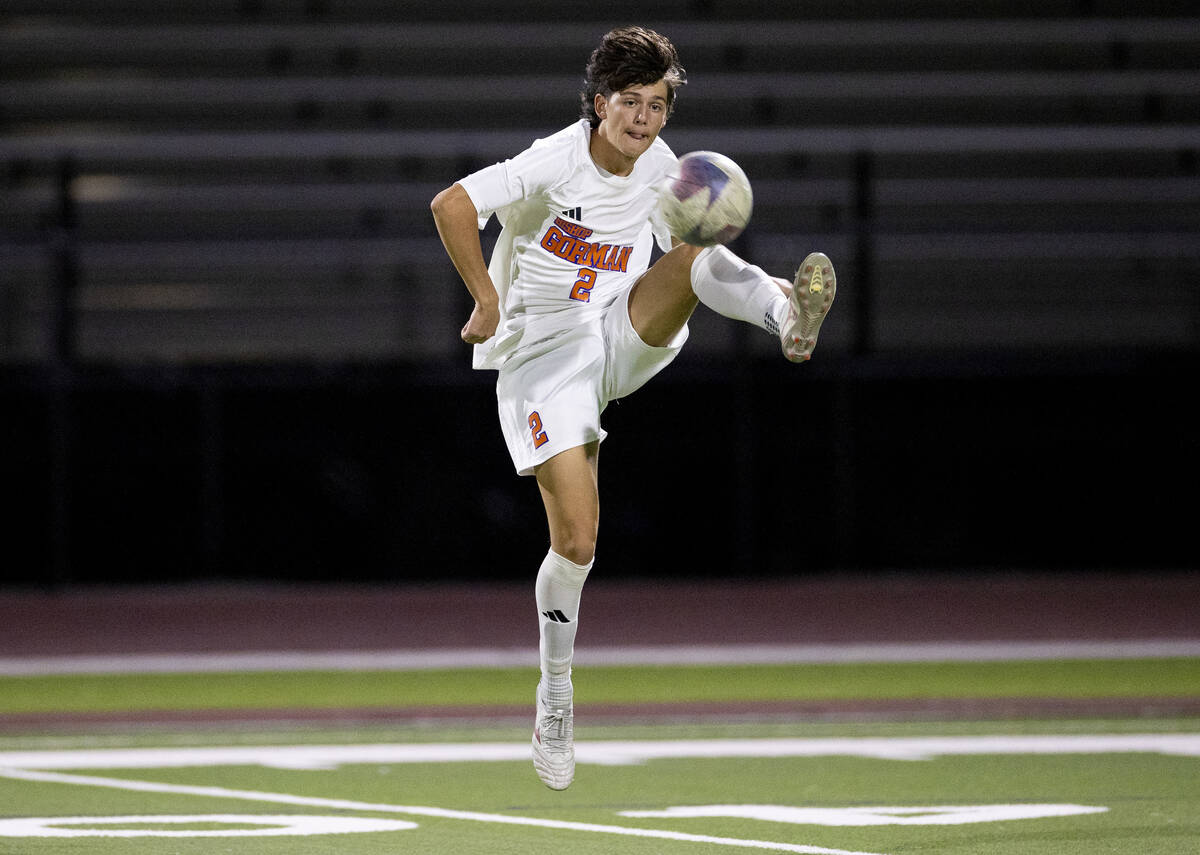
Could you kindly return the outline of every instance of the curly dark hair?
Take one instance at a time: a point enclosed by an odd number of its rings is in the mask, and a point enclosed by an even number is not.
[[[581,114],[595,129],[601,122],[594,108],[594,95],[599,94],[606,98],[631,86],[649,85],[663,79],[667,85],[668,116],[674,110],[676,88],[686,83],[686,72],[680,63],[676,49],[669,39],[651,30],[637,26],[615,28],[604,36],[599,46],[593,51],[587,64],[584,89],[580,92]]]

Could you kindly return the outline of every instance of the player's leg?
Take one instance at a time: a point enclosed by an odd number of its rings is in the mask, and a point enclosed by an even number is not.
[[[683,327],[699,302],[727,317],[757,325],[777,335],[787,310],[788,283],[770,276],[761,269],[745,262],[724,247],[702,248],[680,243],[655,263],[639,280],[630,296],[630,318],[634,328],[646,343],[655,346],[663,346]]]
[[[756,325],[779,338],[785,357],[796,362],[810,358],[819,328],[834,299],[836,284],[831,263],[825,255],[813,252],[802,264],[792,285],[741,259],[724,246],[702,248],[681,244],[665,255],[642,276],[630,297],[630,318],[634,328],[646,343],[657,347],[666,344],[689,319],[698,301],[722,315]]]
[[[665,254],[641,276],[630,292],[629,301],[629,317],[634,329],[645,344],[655,347],[663,347],[670,343],[692,315],[698,302],[698,297],[691,284],[692,264],[703,248],[678,243],[670,252]]]
[[[584,564],[592,561],[598,532],[599,505],[598,490],[598,440],[565,450],[535,467],[534,473],[545,507],[550,536],[551,549],[573,562]]]
[[[754,324],[778,337],[785,356],[793,362],[805,361],[811,357],[822,321],[831,307],[836,291],[836,281],[831,261],[823,253],[811,253],[801,264],[791,285],[748,263],[723,246],[708,248],[696,258],[691,271],[692,286],[702,302],[722,315]]]
[[[543,499],[550,530],[551,547],[539,568],[535,589],[540,631],[540,679],[537,693],[533,748],[534,765],[542,781],[552,789],[564,789],[572,782],[574,770],[572,662],[582,588],[592,565],[598,527],[598,483],[597,479],[598,441],[566,450],[541,464],[534,471]]]
[[[742,259],[726,247],[716,246],[706,249],[697,256],[690,273],[692,289],[706,306],[724,316],[755,325],[777,336],[786,314],[790,283],[768,274],[761,268]]]

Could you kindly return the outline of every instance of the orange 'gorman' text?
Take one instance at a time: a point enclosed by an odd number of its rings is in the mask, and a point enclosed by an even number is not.
[[[590,230],[583,230],[571,224],[563,223],[563,226],[570,226],[571,231],[582,235],[579,237],[573,236],[557,223],[550,226],[540,241],[540,245],[549,252],[575,265],[592,268],[598,270],[626,272],[628,261],[633,247],[588,242],[583,238],[590,234]]]

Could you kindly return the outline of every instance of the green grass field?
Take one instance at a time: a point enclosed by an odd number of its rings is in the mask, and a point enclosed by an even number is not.
[[[589,668],[576,673],[579,762],[575,785],[563,793],[544,789],[528,762],[526,723],[458,720],[372,727],[171,725],[18,732],[0,736],[0,852],[24,855],[145,855],[331,853],[676,853],[780,852],[970,855],[1057,855],[1064,853],[1191,855],[1200,851],[1200,719],[1000,721],[758,721],[751,719],[617,725],[589,725],[588,704],[678,701],[1037,697],[1104,698],[1180,698],[1200,696],[1200,662],[1190,659],[1143,660],[706,667]],[[0,678],[0,713],[500,705],[528,703],[536,674],[527,669],[459,671],[343,672],[27,677]]]
[[[1200,668],[1193,658],[860,664],[805,664],[758,666],[599,666],[587,668],[576,684],[576,704],[751,701],[873,700],[893,698],[999,698],[1060,697],[1067,698],[1200,697]],[[394,671],[305,671],[258,673],[82,675],[43,677],[0,677],[0,713],[267,708],[312,709],[354,707],[528,705],[537,674],[527,668]]]

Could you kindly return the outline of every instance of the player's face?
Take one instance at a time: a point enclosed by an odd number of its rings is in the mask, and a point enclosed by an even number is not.
[[[668,110],[668,87],[664,81],[660,80],[654,84],[635,86],[613,93],[607,98],[597,94],[594,106],[601,122],[594,134],[603,145],[609,155],[622,162],[623,169],[611,170],[624,175],[640,155],[648,150],[666,122]]]

